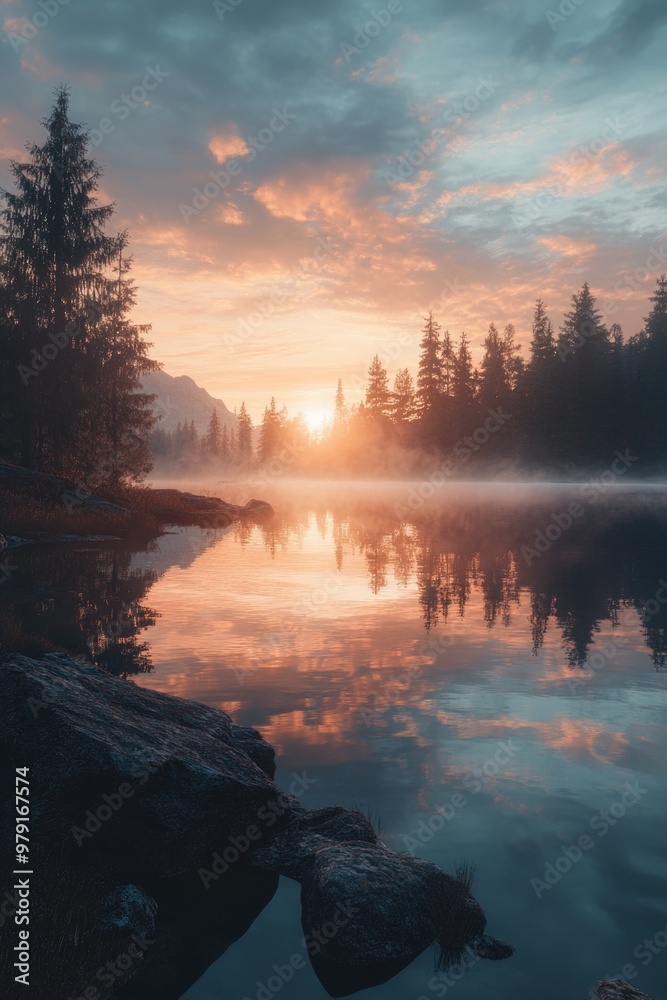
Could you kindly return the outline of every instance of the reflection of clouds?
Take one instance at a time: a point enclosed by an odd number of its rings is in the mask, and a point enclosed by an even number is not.
[[[590,606],[589,593],[581,603],[557,582],[553,586],[557,597],[537,604],[530,588],[549,585],[546,561],[536,578],[505,551],[512,538],[482,516],[452,508],[442,523],[397,525],[379,502],[359,509],[347,502],[345,518],[338,517],[336,503],[310,514],[284,503],[274,526],[237,525],[222,543],[203,549],[190,569],[170,568],[150,596],[163,615],[151,636],[157,672],[150,681],[175,694],[234,710],[237,720],[257,726],[281,754],[305,754],[313,765],[372,758],[394,764],[397,746],[412,757],[420,783],[455,782],[476,763],[486,741],[516,736],[535,749],[535,765],[522,764],[507,780],[545,786],[543,756],[585,768],[632,759],[645,761],[651,749],[632,746],[606,692],[623,699],[630,667],[647,677],[648,657],[636,640],[639,631],[636,611],[623,611],[616,627],[587,615],[608,613],[611,605],[604,595]],[[593,677],[578,700],[566,688],[574,672],[563,651],[563,634],[590,635],[601,628],[591,649],[602,647],[609,632],[628,639],[617,660]],[[425,587],[435,594],[435,609],[441,624],[426,633],[423,624]],[[535,657],[531,648],[532,619],[539,609],[551,626],[542,629]],[[507,794],[499,777],[498,800]]]

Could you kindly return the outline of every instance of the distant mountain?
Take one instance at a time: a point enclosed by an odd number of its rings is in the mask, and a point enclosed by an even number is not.
[[[222,400],[214,398],[203,388],[197,385],[190,376],[173,377],[163,371],[146,374],[143,380],[143,391],[157,396],[152,407],[155,414],[161,418],[156,426],[168,433],[173,432],[179,423],[194,422],[198,432],[202,434],[206,431],[213,409],[216,409],[222,426],[227,425],[230,429],[237,426],[237,418],[228,408]]]

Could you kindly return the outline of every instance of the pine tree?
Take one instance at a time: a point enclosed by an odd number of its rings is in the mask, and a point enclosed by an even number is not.
[[[452,399],[453,429],[456,438],[460,438],[473,428],[475,411],[476,376],[466,334],[462,333],[460,340],[455,362]]]
[[[150,407],[155,397],[140,391],[143,373],[160,369],[158,364],[148,358],[149,345],[143,338],[150,330],[150,326],[136,326],[129,321],[129,313],[135,302],[135,291],[128,275],[132,261],[123,254],[128,241],[124,232],[118,239],[117,275],[106,281],[100,296],[100,315],[81,351],[81,370],[85,376],[88,392],[86,405],[73,429],[67,448],[68,466],[77,470],[90,483],[92,477],[110,487],[118,487],[123,480],[141,480],[152,467],[149,439],[156,420]]]
[[[402,424],[409,422],[415,415],[415,392],[413,379],[407,367],[398,372],[395,378],[392,396],[392,416],[397,423]]]
[[[441,396],[443,385],[443,359],[440,338],[440,329],[431,311],[426,319],[420,346],[421,353],[419,363],[416,397],[418,413],[423,420],[436,412]]]
[[[664,472],[667,461],[667,411],[665,407],[665,384],[667,377],[667,278],[664,274],[657,280],[656,289],[650,299],[652,306],[649,316],[645,318],[643,335],[635,350],[638,356],[636,376],[631,383],[629,402],[631,406],[632,426],[632,437],[639,452],[648,458],[655,460],[658,471]]]
[[[206,433],[203,442],[203,450],[205,455],[213,459],[219,459],[222,455],[222,435],[220,422],[216,408],[214,408],[211,415]]]
[[[535,308],[532,331],[533,335],[530,347],[531,355],[529,364],[534,368],[540,369],[543,365],[548,370],[556,359],[556,347],[552,323],[547,316],[545,303],[542,299],[538,299]]]
[[[11,164],[16,192],[2,192],[0,252],[0,375],[3,379],[2,428],[4,455],[34,467],[81,476],[90,474],[93,454],[96,471],[108,469],[110,478],[139,478],[149,465],[147,442],[152,424],[148,397],[136,392],[141,374],[157,366],[147,358],[144,328],[133,327],[126,317],[134,295],[126,276],[130,261],[122,259],[127,235],[108,236],[102,231],[113,213],[113,205],[98,206],[95,197],[102,171],[86,154],[87,133],[69,120],[69,94],[60,88],[50,117],[44,122],[47,132],[45,144],[29,146],[29,162]],[[106,273],[118,259],[118,278]],[[20,378],[7,378],[7,374],[19,370]]]
[[[537,462],[544,469],[551,467],[560,457],[559,426],[556,410],[556,396],[563,367],[557,356],[553,326],[547,315],[546,306],[542,299],[538,299],[534,311],[530,357],[521,381],[520,420],[524,447],[526,456],[533,466]]]
[[[346,427],[348,417],[345,402],[342,384],[342,380],[339,378],[337,386],[334,404],[334,428],[339,431]]]
[[[252,460],[253,456],[252,433],[252,422],[246,407],[245,402],[242,401],[238,417],[238,445],[239,461],[243,464],[249,464]]]
[[[456,362],[456,355],[451,337],[447,329],[442,336],[441,351],[441,391],[445,398],[450,398],[453,392],[454,377]]]
[[[281,414],[277,410],[275,398],[272,396],[270,404],[265,410],[260,433],[259,456],[262,463],[266,463],[272,458],[279,448],[281,440],[281,433],[283,426],[283,419]]]
[[[612,357],[609,333],[602,323],[595,299],[586,281],[579,292],[572,296],[572,308],[565,316],[558,342],[558,353],[563,363],[562,377],[559,381],[557,404],[562,415],[562,443],[565,457],[574,469],[594,462],[605,463],[619,444],[614,441],[615,411],[618,401],[612,398],[610,376]]]
[[[492,408],[501,405],[506,402],[509,390],[506,378],[506,357],[505,350],[497,329],[492,322],[484,343],[484,353],[480,368],[479,390],[479,401],[481,410],[484,415]]]
[[[502,343],[505,372],[505,381],[511,394],[515,391],[524,372],[524,363],[521,357],[521,349],[520,345],[516,344],[516,331],[514,325],[510,323],[505,328]]]
[[[368,383],[365,402],[368,413],[375,417],[388,415],[390,398],[387,373],[377,354],[373,358],[368,374]]]

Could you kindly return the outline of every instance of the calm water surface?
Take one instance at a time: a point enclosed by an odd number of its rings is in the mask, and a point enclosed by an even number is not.
[[[659,998],[667,980],[666,760],[667,614],[659,599],[667,572],[667,493],[657,488],[613,489],[591,501],[579,488],[449,487],[423,505],[411,487],[294,486],[262,491],[278,510],[271,525],[237,526],[226,532],[176,528],[145,553],[109,548],[63,553],[26,551],[12,600],[37,633],[49,630],[139,684],[222,708],[240,724],[256,726],[277,751],[277,782],[285,789],[306,772],[303,801],[309,808],[334,803],[359,807],[381,821],[385,842],[448,867],[464,860],[477,864],[476,895],[487,912],[489,932],[516,945],[516,957],[501,963],[479,963],[454,985],[433,977],[433,955],[428,951],[390,983],[367,992],[378,1000],[493,996],[498,1000],[585,999],[588,984],[629,964],[631,982]],[[298,885],[283,879],[276,895],[246,934],[186,994],[187,1000],[268,998],[262,987],[295,953],[303,953]],[[307,962],[278,992],[288,1000],[315,1000],[326,995]],[[587,848],[573,864],[563,852],[584,835]],[[244,498],[242,486],[217,486],[228,499]],[[568,529],[565,514],[573,501],[582,509]]]

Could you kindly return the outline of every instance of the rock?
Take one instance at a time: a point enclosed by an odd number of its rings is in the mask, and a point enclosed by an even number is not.
[[[10,535],[5,536],[6,546],[7,549],[11,549],[20,547],[32,544],[32,540],[22,538],[22,537]]]
[[[202,705],[166,696],[111,677],[93,665],[61,654],[50,654],[38,661],[17,654],[0,665],[0,683],[7,722],[2,742],[14,740],[31,767],[31,777],[38,790],[39,808],[69,841],[71,855],[78,857],[80,848],[72,828],[83,830],[78,839],[88,852],[103,853],[109,861],[125,852],[130,862],[122,862],[132,876],[175,875],[209,862],[216,845],[226,838],[241,833],[256,821],[258,811],[279,792],[268,776],[273,773],[273,752],[255,731],[235,726],[226,714]],[[121,807],[92,834],[86,828],[86,814],[104,805],[104,796],[117,795],[121,785],[130,785]]]
[[[224,712],[142,688],[108,675],[91,664],[60,654],[49,654],[38,660],[14,654],[0,664],[4,727],[0,739],[0,770],[12,759],[30,768],[32,863],[54,881],[42,898],[59,900],[65,911],[57,922],[46,908],[36,916],[40,937],[63,962],[52,973],[66,995],[81,995],[106,957],[125,952],[136,938],[151,940],[128,972],[127,997],[153,995],[176,1000],[269,900],[279,873],[302,883],[302,924],[307,941],[328,925],[337,930],[325,936],[312,965],[332,996],[384,982],[435,941],[443,966],[462,959],[470,948],[486,958],[507,958],[514,949],[485,935],[486,916],[471,892],[471,873],[464,870],[450,874],[430,862],[390,851],[365,816],[338,805],[311,810],[273,784],[274,753],[255,730],[235,725]],[[6,811],[0,821],[0,839],[10,838],[12,815]],[[196,915],[207,911],[207,926],[224,926],[224,933],[211,936]],[[247,886],[253,887],[242,917],[235,918]],[[175,941],[188,949],[187,959],[175,957]],[[70,891],[84,916],[72,918]],[[212,915],[213,899],[218,899],[219,920]]]
[[[106,933],[120,933],[132,930],[144,937],[150,937],[155,932],[155,920],[157,912],[157,906],[154,899],[138,886],[129,884],[115,889],[101,900],[101,914],[98,924],[99,929]]]
[[[268,502],[252,499],[246,503],[242,509],[242,516],[258,519],[268,518],[274,516],[275,512],[272,506]]]
[[[224,528],[241,518],[260,519],[274,515],[273,507],[266,502],[252,499],[243,506],[232,504],[216,497],[201,496],[170,489],[150,489],[142,492],[142,507],[160,519],[175,524],[200,524],[205,527]]]
[[[0,486],[4,486],[12,490],[56,500],[65,505],[69,502],[85,509],[122,515],[127,514],[127,509],[119,504],[81,489],[81,485],[62,477],[47,474],[17,466],[0,460]]]
[[[589,991],[588,1000],[653,1000],[648,995],[634,987],[624,979],[607,979],[598,982],[591,987]]]

